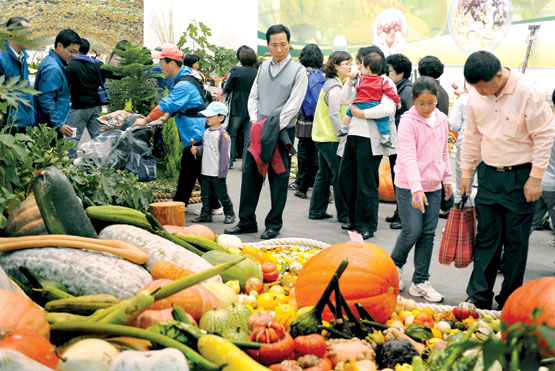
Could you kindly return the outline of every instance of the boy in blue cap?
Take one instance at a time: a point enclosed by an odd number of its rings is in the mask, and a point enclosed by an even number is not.
[[[192,221],[196,223],[201,222],[207,223],[212,221],[212,209],[210,201],[214,194],[223,206],[225,218],[223,224],[232,224],[235,220],[235,215],[233,209],[233,205],[227,191],[226,178],[229,166],[230,144],[230,139],[229,135],[221,125],[228,114],[228,110],[224,103],[218,102],[211,102],[207,108],[198,113],[206,117],[208,127],[205,131],[203,137],[203,141],[201,145],[191,145],[191,153],[195,156],[202,156],[201,179],[201,194],[202,204],[201,215]]]

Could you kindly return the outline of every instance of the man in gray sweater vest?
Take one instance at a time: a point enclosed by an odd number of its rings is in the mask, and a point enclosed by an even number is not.
[[[272,57],[261,65],[249,96],[248,107],[250,119],[253,124],[267,117],[279,117],[279,130],[286,130],[292,144],[294,141],[294,132],[296,117],[305,96],[308,80],[304,67],[290,56],[290,32],[288,28],[282,25],[273,25],[266,32],[267,45]],[[229,234],[256,233],[258,231],[255,212],[264,180],[258,169],[255,159],[250,150],[259,143],[254,143],[251,135],[251,141],[243,169],[239,213],[240,222],[234,227],[224,231]],[[283,225],[282,215],[286,202],[289,173],[291,160],[288,154],[285,172],[276,173],[271,165],[268,169],[268,175],[271,193],[271,208],[265,220],[265,231],[261,236],[262,240],[276,237]],[[277,145],[281,156],[286,149],[281,145]]]

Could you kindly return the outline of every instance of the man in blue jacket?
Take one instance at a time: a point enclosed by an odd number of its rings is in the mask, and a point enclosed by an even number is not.
[[[70,93],[67,75],[67,65],[72,58],[78,54],[81,41],[80,36],[74,31],[70,29],[65,29],[58,33],[55,39],[54,46],[40,64],[37,74],[34,87],[41,93],[35,96],[36,116],[36,123],[45,123],[58,129],[60,133],[71,138],[73,132],[72,128],[67,124],[70,110]]]
[[[25,51],[26,45],[11,40],[3,41],[4,50],[0,49],[0,76],[5,76],[5,81],[13,77],[19,76],[19,81],[27,81],[26,86],[29,87],[28,76],[28,66],[27,62],[28,56],[27,52]],[[22,93],[18,96],[26,102],[19,102],[17,107],[9,107],[8,114],[5,121],[8,126],[13,126],[10,130],[13,134],[20,132],[25,132],[27,126],[31,126],[35,123],[35,118],[32,95],[28,93]],[[6,26],[9,30],[13,29],[20,28],[22,32],[28,34],[27,39],[30,40],[31,25],[29,21],[22,17],[12,17],[7,21]]]
[[[193,77],[191,68],[183,65],[182,60],[183,56],[181,51],[176,46],[167,46],[159,53],[153,53],[152,58],[160,60],[162,73],[173,79],[173,85],[168,96],[162,99],[157,107],[145,118],[138,118],[132,126],[143,126],[152,121],[160,119],[165,121],[170,115],[174,115],[180,139],[184,147],[181,160],[181,170],[174,200],[187,203],[190,197],[196,181],[201,176],[201,157],[193,155],[191,151],[192,142],[196,145],[202,144],[202,138],[205,127],[206,119],[197,113],[203,109],[205,102],[201,92],[202,86],[197,86],[198,81]]]

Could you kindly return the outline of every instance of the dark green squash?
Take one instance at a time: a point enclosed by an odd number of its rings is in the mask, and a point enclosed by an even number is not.
[[[62,171],[54,167],[49,167],[43,170],[39,170],[35,179],[33,187],[36,201],[47,229],[50,234],[65,234],[93,238],[97,238],[96,232],[84,210],[82,204],[69,180]]]

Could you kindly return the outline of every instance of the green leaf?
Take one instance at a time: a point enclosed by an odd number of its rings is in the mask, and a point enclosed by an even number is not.
[[[538,326],[538,330],[540,334],[547,343],[549,347],[551,350],[555,351],[555,333],[553,329],[543,324]]]
[[[490,337],[484,341],[482,346],[483,354],[484,366],[484,370],[488,370],[493,364],[497,360],[504,359],[504,346],[502,342],[498,339],[493,337]]]

